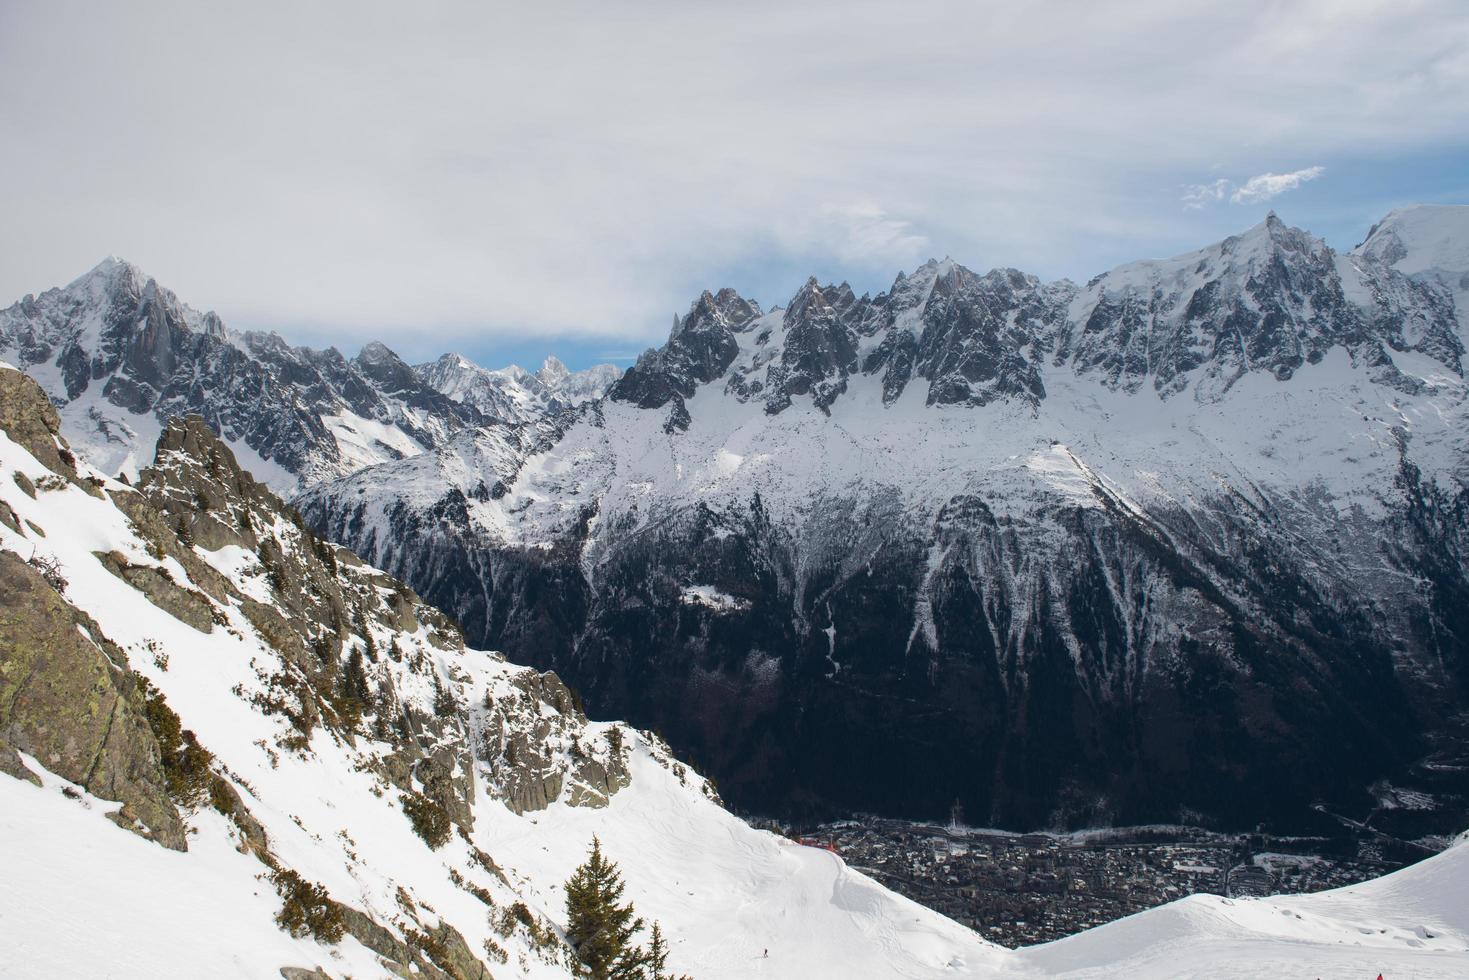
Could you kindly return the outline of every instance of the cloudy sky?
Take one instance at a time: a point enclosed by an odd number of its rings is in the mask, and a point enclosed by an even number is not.
[[[657,344],[700,288],[732,285],[768,305],[783,302],[810,273],[876,292],[926,257],[948,255],[976,269],[1009,264],[1043,276],[1084,279],[1122,260],[1180,252],[1250,226],[1269,210],[1348,248],[1391,206],[1418,201],[1469,203],[1469,5],[1460,0],[1179,3],[658,2],[102,4],[0,0],[0,302],[70,280],[111,252],[131,259],[194,305],[218,310],[233,327],[275,327],[293,341],[351,347],[379,336],[413,359],[454,348],[490,365],[560,351],[574,367]]]

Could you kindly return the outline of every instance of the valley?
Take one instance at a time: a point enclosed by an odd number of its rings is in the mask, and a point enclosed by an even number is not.
[[[784,831],[812,846],[830,846],[852,866],[888,887],[974,929],[988,940],[1011,948],[1054,941],[1196,893],[1238,898],[1311,893],[1372,880],[1437,853],[1425,845],[1384,844],[1344,837],[1275,837],[1258,834],[1221,834],[1181,827],[1122,828],[1065,835],[1007,833],[867,817]]]

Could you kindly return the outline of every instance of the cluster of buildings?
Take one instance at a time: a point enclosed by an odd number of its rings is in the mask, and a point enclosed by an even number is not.
[[[975,929],[990,940],[1012,947],[1054,940],[1190,894],[1203,892],[1234,897],[1317,891],[1376,877],[1403,864],[1353,840],[1229,835],[1186,829],[1142,828],[1071,835],[1014,834],[873,818],[828,823],[800,835],[803,843],[832,847],[850,864],[897,891]]]

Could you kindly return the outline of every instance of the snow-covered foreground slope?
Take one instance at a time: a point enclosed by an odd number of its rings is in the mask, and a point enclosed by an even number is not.
[[[674,962],[697,978],[923,977],[1214,978],[1403,976],[1427,980],[1459,978],[1469,969],[1469,847],[1461,846],[1378,881],[1313,896],[1234,900],[1198,895],[1054,943],[1013,952],[979,945],[971,933],[884,892],[827,853],[733,826],[718,827],[688,812],[686,795],[643,791],[636,763],[633,784],[606,812],[554,808],[533,821],[500,814],[496,859],[527,876],[522,892],[540,896],[539,882],[562,880],[582,856],[554,842],[596,832],[626,867],[637,907],[678,910],[663,919],[675,936]],[[122,832],[99,816],[107,801],[63,797],[65,782],[47,775],[45,790],[0,776],[0,854],[12,889],[0,912],[1,964],[7,977],[270,977],[279,964],[322,964],[332,976],[377,977],[382,967],[352,939],[331,951],[284,934],[270,920],[279,902],[250,859],[228,847],[229,831],[217,814],[201,813],[189,854],[176,854]]]

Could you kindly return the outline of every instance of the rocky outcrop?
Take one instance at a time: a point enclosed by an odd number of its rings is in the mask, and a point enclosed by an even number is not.
[[[0,740],[37,758],[49,769],[98,797],[123,803],[115,822],[176,850],[186,849],[182,820],[167,794],[157,742],[144,717],[142,700],[125,666],[127,659],[90,621],[82,617],[43,576],[11,552],[0,551]]]
[[[29,782],[39,787],[42,783],[38,775],[27,766],[13,747],[6,743],[0,741],[0,772],[11,777]]]
[[[140,565],[131,563],[123,556],[114,551],[96,556],[103,566],[139,591],[152,603],[200,632],[209,633],[214,629],[216,614],[214,606],[206,596],[174,581],[166,570],[152,565]]]
[[[76,459],[62,437],[59,417],[45,394],[36,383],[18,371],[0,368],[0,427],[12,440],[25,448],[40,462],[57,475],[95,495],[100,492],[95,486],[80,479],[76,469]]]

